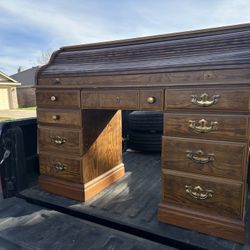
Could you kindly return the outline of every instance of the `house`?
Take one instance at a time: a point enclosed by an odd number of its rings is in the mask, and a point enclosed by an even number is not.
[[[18,72],[15,74],[11,75],[11,77],[21,83],[21,84],[17,89],[17,94],[19,107],[31,107],[36,105],[35,89],[34,84],[35,86],[35,76],[39,66],[35,67],[33,67],[26,70],[21,71],[21,67],[18,68]]]
[[[2,72],[0,72],[0,110],[14,109],[18,108],[17,92],[16,88],[21,84],[19,82],[12,78]]]

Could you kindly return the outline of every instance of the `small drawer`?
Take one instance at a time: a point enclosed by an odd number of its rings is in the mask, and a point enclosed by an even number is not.
[[[53,124],[58,125],[65,125],[75,127],[82,127],[82,114],[81,110],[67,110],[61,111],[63,110],[47,109],[38,109],[37,112],[37,116],[38,122],[43,123]]]
[[[37,106],[40,107],[47,107],[66,108],[80,108],[80,91],[72,90],[40,90],[36,92],[36,98]]]
[[[40,173],[44,175],[50,176],[74,182],[82,183],[82,162],[80,158],[71,158],[60,156],[53,154],[53,155],[42,153],[39,154]]]
[[[184,114],[164,113],[164,135],[169,136],[175,136],[199,138],[225,139],[242,140],[248,140],[249,136],[248,129],[248,116],[232,115],[220,115],[202,114],[204,115],[196,114]]]
[[[38,130],[39,140],[39,150],[44,151],[51,151],[67,153],[72,153],[78,155],[82,155],[83,151],[83,138],[82,131],[80,130],[74,130],[62,128],[58,128],[42,127],[39,126]]]
[[[163,168],[200,174],[228,178],[238,180],[243,180],[247,172],[245,168],[247,166],[248,154],[248,143],[242,143],[219,141],[205,140],[181,138],[169,137],[163,137],[162,146],[162,166]]]
[[[98,108],[99,106],[99,95],[98,91],[81,91],[81,106],[83,109],[86,108]]]
[[[122,108],[127,109],[138,109],[138,91],[134,90],[119,90],[114,91],[100,91],[99,93],[100,103],[100,107],[103,108],[122,109]]]
[[[170,170],[163,170],[162,178],[163,200],[169,204],[177,205],[179,207],[191,209],[200,213],[203,213],[215,215],[219,215],[230,218],[242,219],[243,215],[242,203],[243,195],[243,184],[239,182],[227,180],[226,179],[202,176],[191,174],[184,174],[181,172]]]
[[[159,110],[159,111],[163,110],[163,90],[140,90],[140,98],[139,96],[140,102],[140,109],[145,110]]]
[[[227,89],[205,88],[197,88],[193,89],[169,89],[166,91],[165,104],[165,110],[172,109],[190,109],[195,110],[193,109],[206,110],[217,110],[240,111],[249,111],[250,105],[250,92],[249,88],[247,89],[242,88],[226,90]]]

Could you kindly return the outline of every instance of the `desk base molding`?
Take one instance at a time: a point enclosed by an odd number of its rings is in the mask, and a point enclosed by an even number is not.
[[[227,219],[224,220],[219,217],[211,216],[196,212],[185,209],[181,209],[171,205],[161,204],[160,203],[158,213],[158,220],[162,222],[171,224],[180,227],[191,229],[199,232],[208,234],[214,236],[223,238],[229,240],[235,241],[240,243],[244,243],[245,239],[245,229],[244,222]]]
[[[40,175],[38,181],[40,189],[44,191],[50,192],[55,194],[64,196],[73,199],[78,200],[85,201],[89,199],[117,180],[124,176],[125,172],[124,166],[123,162],[107,172],[103,174],[91,181],[85,184],[74,183],[56,178],[43,175]]]

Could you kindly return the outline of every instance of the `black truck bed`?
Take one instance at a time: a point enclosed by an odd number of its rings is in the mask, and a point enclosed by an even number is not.
[[[146,154],[130,152],[125,152],[123,156],[126,169],[126,174],[123,178],[106,189],[87,202],[84,203],[48,193],[39,190],[37,186],[24,190],[20,195],[28,201],[40,204],[71,215],[84,218],[91,221],[100,221],[100,223],[127,232],[132,232],[136,235],[146,235],[146,238],[152,239],[161,242],[169,243],[183,249],[188,247],[195,248],[216,249],[220,250],[227,249],[250,249],[250,218],[247,216],[247,235],[246,244],[244,245],[214,237],[193,231],[158,222],[157,217],[157,207],[160,200],[160,194],[156,191],[160,190],[160,154]],[[248,204],[250,204],[250,197],[248,194]]]

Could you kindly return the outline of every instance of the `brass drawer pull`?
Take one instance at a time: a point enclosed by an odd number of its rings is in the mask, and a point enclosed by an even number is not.
[[[52,120],[55,120],[53,121],[59,120],[60,116],[56,115],[52,115]]]
[[[57,145],[61,145],[65,143],[66,141],[66,139],[62,137],[58,136],[53,136],[55,137],[51,137],[51,142]]]
[[[60,83],[60,79],[58,78],[57,77],[54,81],[55,85],[56,84]]]
[[[120,103],[120,97],[118,95],[116,98],[116,103]]]
[[[56,170],[57,171],[62,171],[66,170],[66,166],[64,165],[60,162],[55,162],[57,163],[53,163],[51,167],[52,168]]]
[[[211,106],[215,104],[219,101],[220,95],[213,95],[212,100],[208,100],[209,98],[208,94],[207,93],[203,93],[200,97],[200,99],[198,99],[197,95],[191,95],[191,102],[199,106],[203,107],[207,107]]]
[[[198,125],[196,125],[196,121],[192,120],[189,120],[189,128],[190,128],[197,132],[201,133],[205,133],[213,131],[218,129],[217,124],[218,126],[218,122],[217,121],[213,122],[210,122],[210,126],[207,125],[208,123],[209,122],[204,119],[200,119],[202,120],[198,121]]]
[[[195,188],[191,187],[193,186],[185,185],[186,193],[193,197],[194,199],[203,200],[210,198],[213,196],[214,191],[209,189],[205,189],[205,190],[201,187],[199,185],[194,187]]]
[[[187,155],[186,155],[188,159],[189,159],[196,163],[201,164],[205,164],[211,162],[213,162],[215,159],[215,155],[213,154],[209,154],[206,156],[204,152],[201,150],[197,150],[196,152],[188,151],[187,150]]]
[[[56,101],[57,100],[56,96],[51,96],[50,99],[52,102]]]
[[[156,98],[154,97],[148,97],[147,100],[148,103],[151,104],[155,103],[156,102]]]

